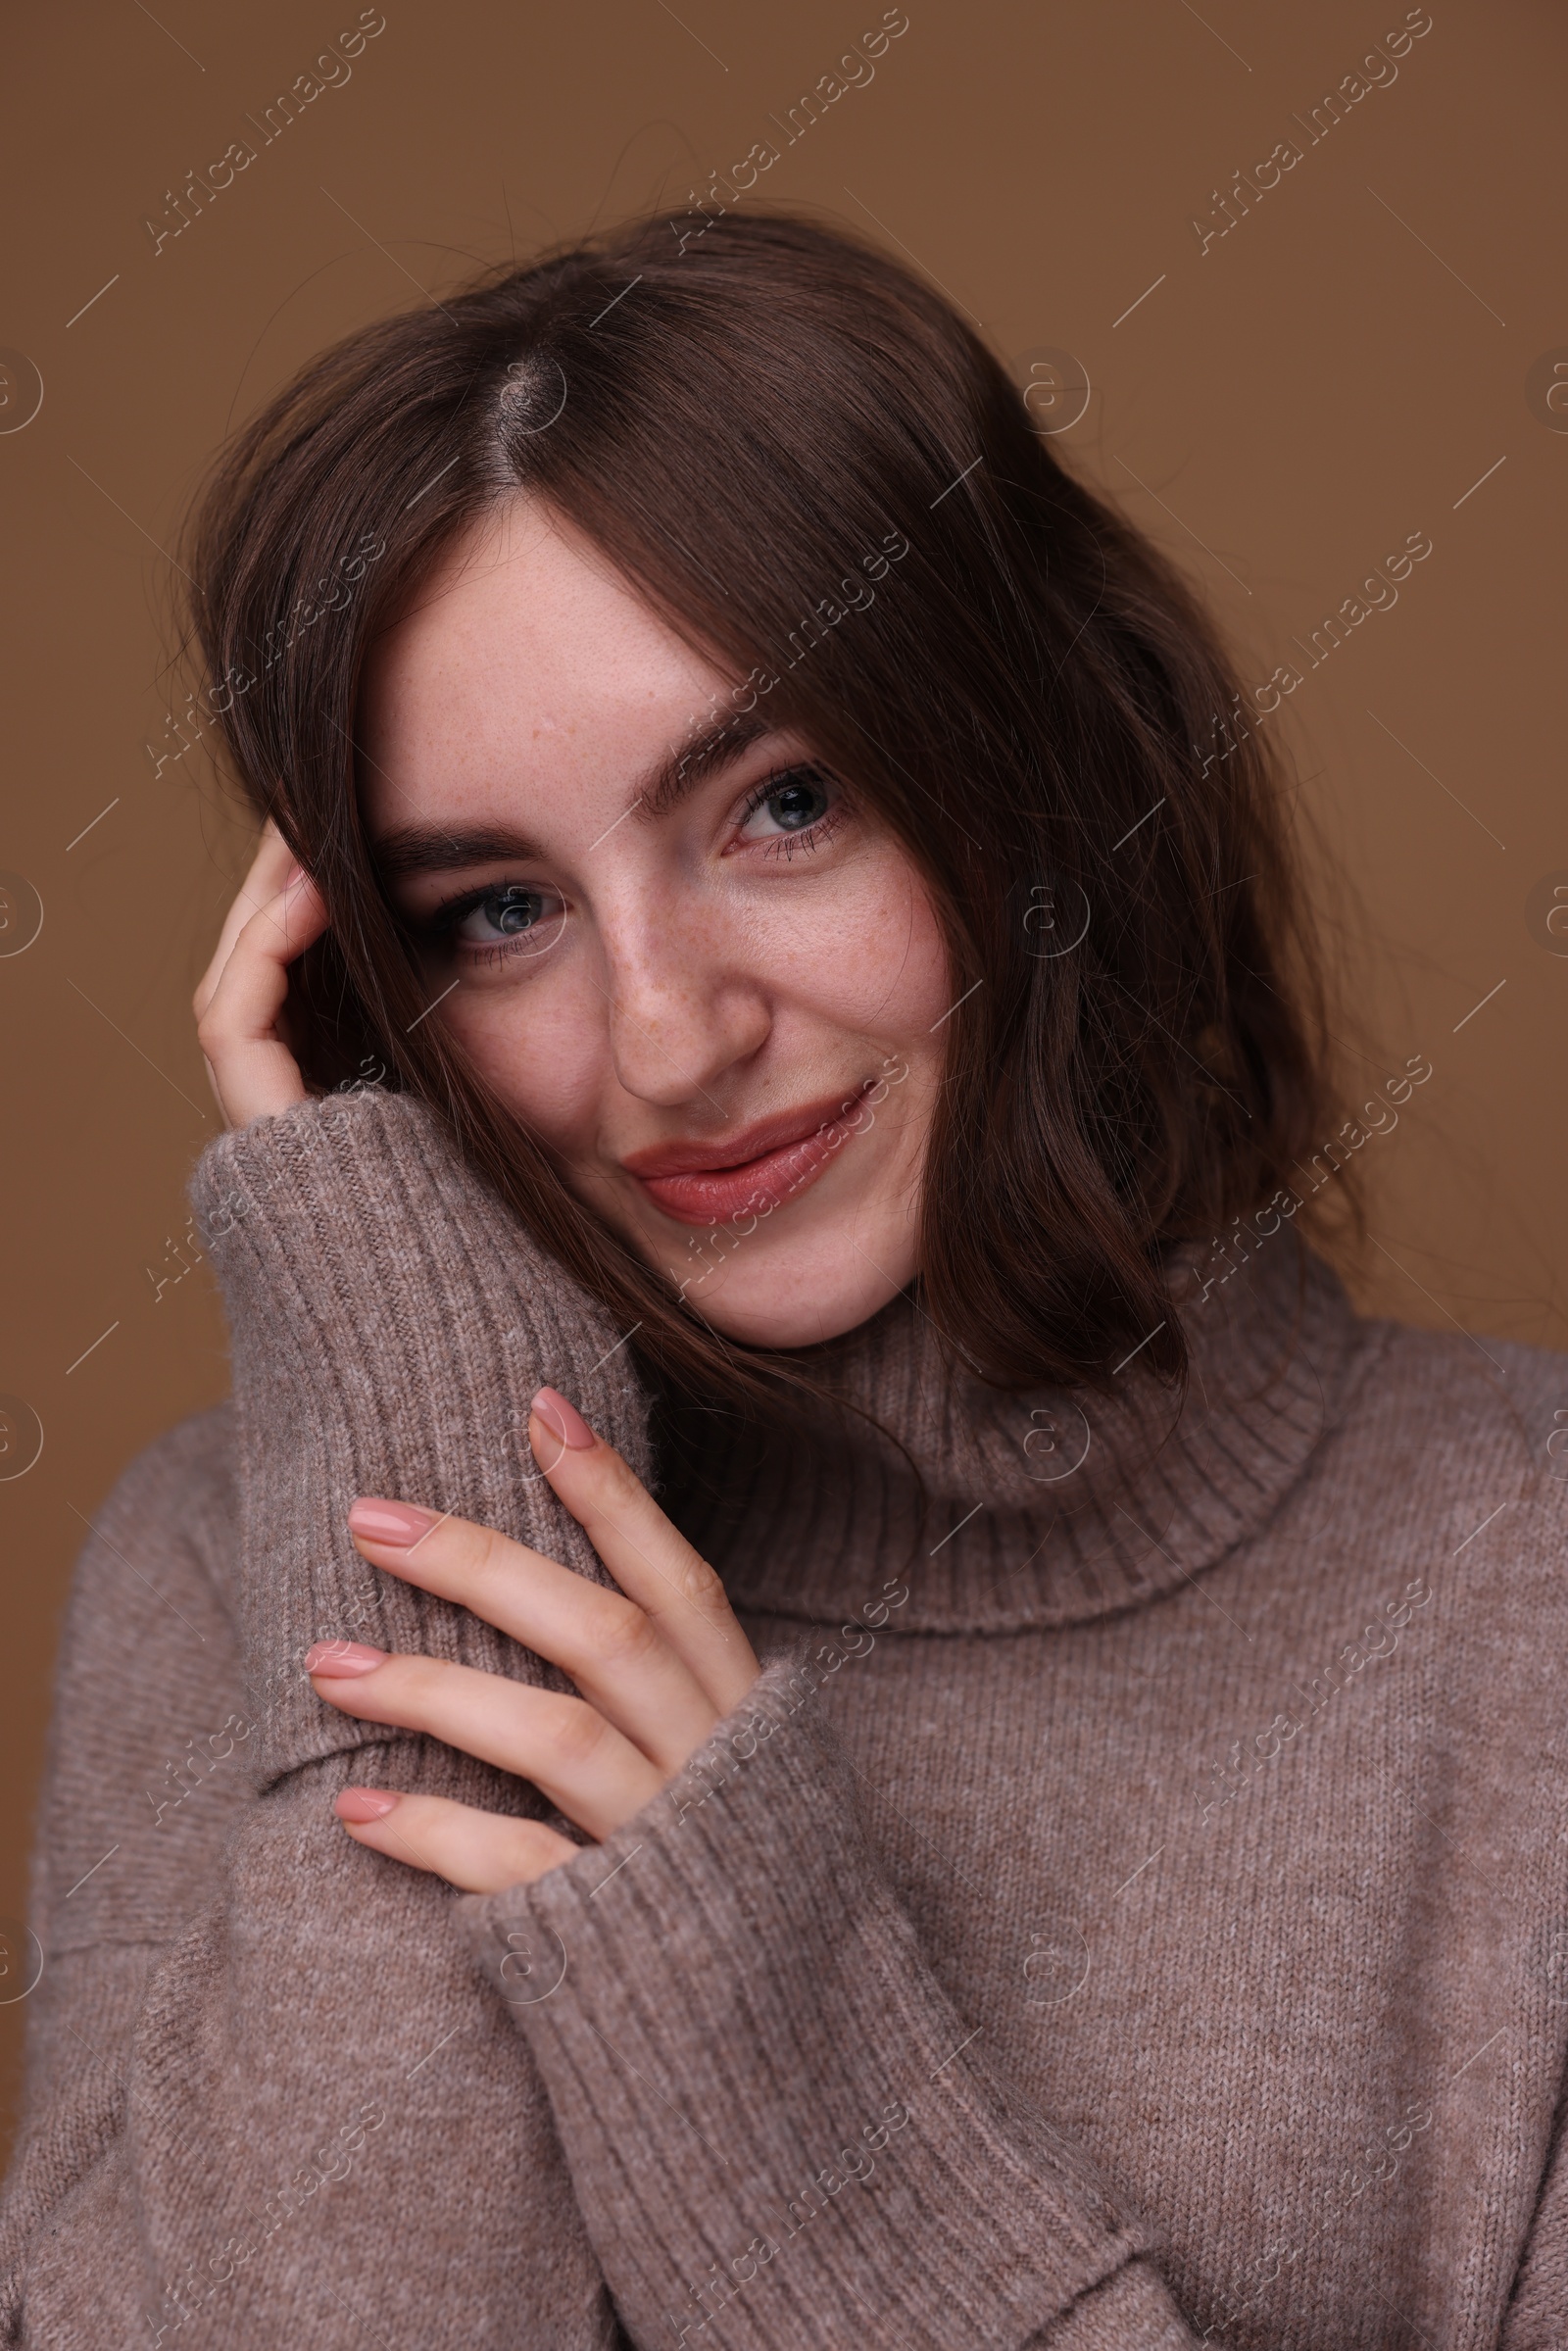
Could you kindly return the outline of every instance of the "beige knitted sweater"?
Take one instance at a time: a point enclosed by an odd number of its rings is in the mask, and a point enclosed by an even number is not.
[[[5,2340],[54,2351],[210,2345],[256,2351],[1173,2351],[1177,2345],[1543,2351],[1568,2343],[1568,2169],[1558,2114],[1568,2024],[1567,1468],[1546,1445],[1568,1393],[1562,1358],[1355,1319],[1336,1278],[1282,1226],[1242,1268],[1182,1258],[1174,1282],[1196,1367],[1185,1411],[1133,1360],[1112,1402],[1002,1396],[947,1375],[920,1309],[901,1299],[839,1348],[842,1381],[906,1450],[848,1415],[751,1437],[719,1412],[661,1469],[666,1505],[720,1567],[767,1668],[758,1689],[669,1789],[616,1835],[525,1888],[474,1898],[358,1847],[330,1813],[346,1781],[435,1788],[521,1810],[542,1800],[486,1767],[326,1708],[299,1672],[314,1638],[354,1633],[535,1679],[549,1671],[492,1631],[359,1560],[343,1522],[358,1490],[435,1501],[602,1572],[516,1443],[528,1396],[548,1378],[650,1474],[647,1408],[619,1332],[507,1219],[414,1102],[371,1092],[308,1103],[214,1143],[192,1188],[232,1323],[233,1399],[175,1428],[124,1473],[81,1556],[66,1630],[36,1871],[28,2115],[3,2216]]]

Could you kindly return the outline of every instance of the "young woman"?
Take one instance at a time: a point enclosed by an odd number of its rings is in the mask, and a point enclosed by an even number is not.
[[[639,224],[355,334],[284,391],[223,460],[192,542],[206,700],[267,832],[196,1000],[225,1132],[201,1157],[191,1194],[230,1314],[233,1398],[174,1430],[126,1471],[81,1558],[65,1644],[37,1867],[29,2115],[7,2203],[8,2340],[28,2345],[903,2347],[903,2351],[1560,2345],[1568,2333],[1568,2183],[1557,2136],[1568,2014],[1568,1854],[1559,1662],[1568,1629],[1554,1357],[1360,1320],[1305,1232],[1433,1066],[1419,1051],[1336,1104],[1260,695],[1244,705],[1203,621],[1153,555],[1058,465],[1004,371],[936,295],[880,256],[803,221]]]

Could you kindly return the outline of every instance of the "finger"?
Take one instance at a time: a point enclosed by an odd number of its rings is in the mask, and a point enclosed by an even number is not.
[[[358,1842],[409,1866],[435,1874],[464,1891],[483,1893],[533,1881],[582,1848],[542,1822],[491,1814],[446,1798],[369,1788],[356,1785],[342,1790],[334,1803],[335,1814]]]
[[[536,1459],[560,1499],[579,1523],[621,1589],[654,1621],[676,1655],[684,1661],[722,1717],[738,1704],[758,1678],[760,1667],[717,1575],[672,1524],[617,1451],[598,1438],[564,1396],[546,1387],[533,1399],[527,1429]]]
[[[295,864],[293,854],[273,821],[270,817],[264,826],[260,844],[244,880],[226,911],[217,947],[193,998],[193,1010],[199,1021],[211,1000],[237,938],[248,919],[284,887]]]
[[[277,1025],[288,993],[288,965],[327,928],[326,906],[310,877],[302,872],[250,915],[239,932],[198,1024],[198,1038],[226,1114],[237,1122],[283,1109],[304,1098],[305,1088],[295,1059]]]
[[[439,1659],[384,1653],[366,1644],[334,1641],[314,1645],[304,1664],[319,1696],[356,1718],[416,1730],[535,1784],[569,1818],[600,1839],[630,1818],[661,1789],[665,1778],[640,1750],[586,1701]]]
[[[494,1530],[403,1503],[359,1497],[348,1513],[356,1547],[375,1565],[461,1605],[564,1670],[594,1707],[669,1777],[708,1737],[719,1714],[701,1683],[640,1605]]]

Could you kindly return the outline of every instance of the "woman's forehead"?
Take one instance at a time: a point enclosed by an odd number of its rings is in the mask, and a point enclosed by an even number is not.
[[[367,792],[373,805],[378,777],[405,786],[416,772],[423,785],[469,796],[480,781],[548,794],[584,778],[640,776],[660,753],[689,736],[691,719],[725,684],[722,674],[672,632],[581,535],[535,512],[503,514],[468,534],[432,576],[422,595],[373,648],[367,671],[359,735],[367,750]]]

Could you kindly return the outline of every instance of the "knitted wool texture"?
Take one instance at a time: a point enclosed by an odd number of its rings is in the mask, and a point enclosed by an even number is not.
[[[659,1799],[533,1886],[476,1898],[357,1846],[330,1814],[336,1790],[362,1780],[545,1815],[533,1789],[426,1739],[355,1722],[318,1702],[299,1667],[310,1641],[346,1634],[559,1686],[560,1675],[471,1617],[367,1567],[345,1536],[354,1493],[400,1494],[493,1525],[604,1578],[519,1441],[529,1396],[548,1379],[648,1476],[647,1409],[621,1331],[516,1230],[417,1102],[371,1091],[304,1104],[211,1145],[191,1188],[232,1327],[233,1397],[153,1445],[123,1475],[81,1554],[66,1628],[34,1875],[27,2114],[0,2227],[5,2341],[62,2351],[134,2344],[483,2351],[720,2345],[739,2351],[1174,2351],[1177,2345],[1559,2347],[1568,2337],[1568,2167],[1557,2132],[1568,2013],[1568,1834],[1560,1663],[1568,1639],[1563,1486],[1546,1445],[1568,1394],[1562,1358],[1357,1320],[1334,1275],[1283,1229],[1225,1280],[1186,1252],[1172,1270],[1195,1368],[1183,1408],[1131,1359],[1111,1400],[1001,1396],[952,1369],[919,1305],[902,1298],[825,1356],[848,1408],[751,1428],[715,1411],[661,1466],[663,1502],[720,1569],[765,1666],[761,1683]]]

